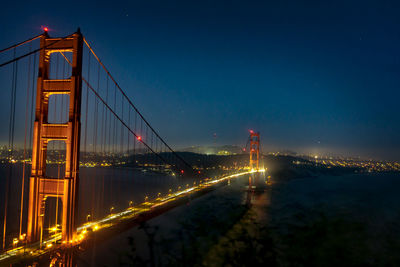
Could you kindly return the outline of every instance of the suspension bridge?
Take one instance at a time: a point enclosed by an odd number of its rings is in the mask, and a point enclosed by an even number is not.
[[[260,154],[260,134],[250,131],[248,159],[230,164],[214,162],[206,156],[189,159],[172,149],[137,108],[96,53],[89,41],[79,31],[61,38],[50,37],[46,28],[44,33],[1,50],[0,55],[1,105],[9,108],[9,112],[1,114],[3,122],[8,122],[8,127],[0,131],[0,137],[3,142],[0,152],[0,168],[2,195],[0,206],[2,218],[2,252],[0,256],[0,263],[11,264],[27,258],[31,259],[77,246],[99,233],[111,233],[117,227],[128,227],[151,218],[192,198],[208,192],[228,180],[246,175],[255,175],[265,171]],[[52,265],[73,266],[66,253],[54,258]]]

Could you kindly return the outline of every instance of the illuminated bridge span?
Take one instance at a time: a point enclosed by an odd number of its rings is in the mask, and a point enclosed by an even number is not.
[[[138,110],[94,51],[89,42],[78,30],[77,32],[62,38],[51,38],[46,32],[0,51],[2,105],[10,107],[8,114],[1,114],[3,121],[8,121],[8,127],[3,127],[0,140],[9,140],[0,147],[0,168],[4,198],[0,204],[3,217],[1,261],[24,254],[35,256],[45,253],[50,249],[75,245],[83,240],[88,231],[92,232],[134,219],[145,214],[151,214],[165,207],[177,205],[182,198],[205,191],[226,180],[246,174],[264,171],[260,165],[259,134],[250,133],[250,168],[239,164],[234,168],[227,168],[218,173],[210,173],[207,163],[187,161],[167,144]]]

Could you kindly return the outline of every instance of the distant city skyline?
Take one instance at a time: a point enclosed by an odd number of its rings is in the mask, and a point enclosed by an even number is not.
[[[334,151],[319,149],[318,148],[312,149],[305,148],[304,150],[278,149],[274,149],[262,147],[260,151],[264,154],[276,154],[298,156],[307,156],[321,158],[331,157],[336,158],[348,158],[364,160],[382,161],[395,162],[400,162],[399,160],[393,159],[389,159],[381,158],[374,156],[369,157],[358,154],[347,153],[347,154],[342,151],[334,152]],[[192,152],[202,154],[209,154],[207,155],[216,154],[223,155],[244,153],[248,153],[248,149],[245,151],[242,150],[243,146],[239,145],[221,144],[216,144],[205,145],[177,146],[173,148],[175,151],[184,152]],[[23,153],[23,144],[16,144],[14,147],[14,151],[18,151],[21,153],[20,157]],[[7,144],[2,144],[4,145],[0,145],[0,150],[7,150],[8,148]],[[136,149],[136,153],[140,151],[142,152],[147,153],[147,149]],[[91,148],[92,144],[88,144],[88,152],[93,152]],[[58,147],[54,147],[57,152],[59,150],[63,151],[65,149],[59,149]],[[85,153],[84,152],[83,148],[81,148],[81,152]],[[132,146],[129,150],[133,152]],[[30,153],[31,151],[30,149],[26,150]],[[52,150],[51,146],[49,151],[53,151]],[[222,153],[226,151],[230,153]],[[124,153],[119,151],[117,153]],[[96,152],[100,154],[103,152]]]

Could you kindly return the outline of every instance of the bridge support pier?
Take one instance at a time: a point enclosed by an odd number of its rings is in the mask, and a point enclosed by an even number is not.
[[[75,230],[75,215],[77,206],[79,179],[80,129],[82,74],[82,61],[83,39],[79,29],[78,32],[66,38],[50,38],[46,33],[41,37],[40,46],[39,71],[37,83],[36,106],[34,128],[32,158],[32,166],[29,189],[29,200],[27,234],[27,241],[31,243],[39,240],[43,233],[46,201],[47,197],[56,197],[62,199],[62,240],[68,242],[74,238]],[[47,148],[49,141],[65,141],[66,147],[65,178],[59,179],[46,176],[46,168]],[[72,53],[72,74],[70,78],[61,80],[49,79],[50,69],[50,54],[55,53],[68,53]],[[64,94],[69,96],[68,123],[48,123],[49,96],[56,94]]]

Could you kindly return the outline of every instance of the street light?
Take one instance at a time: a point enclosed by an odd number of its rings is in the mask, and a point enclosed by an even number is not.
[[[26,241],[26,233],[24,233],[20,235],[19,238],[22,243],[23,241],[24,247],[24,253],[25,255]]]
[[[18,238],[13,238],[13,247],[14,249],[17,245],[19,241]]]
[[[24,233],[20,235],[19,238],[21,241],[25,240],[26,236],[26,233]]]
[[[114,207],[111,207],[110,210],[110,214],[112,214],[112,212],[114,209]]]
[[[87,222],[89,222],[91,217],[91,214],[88,214],[87,217]]]

